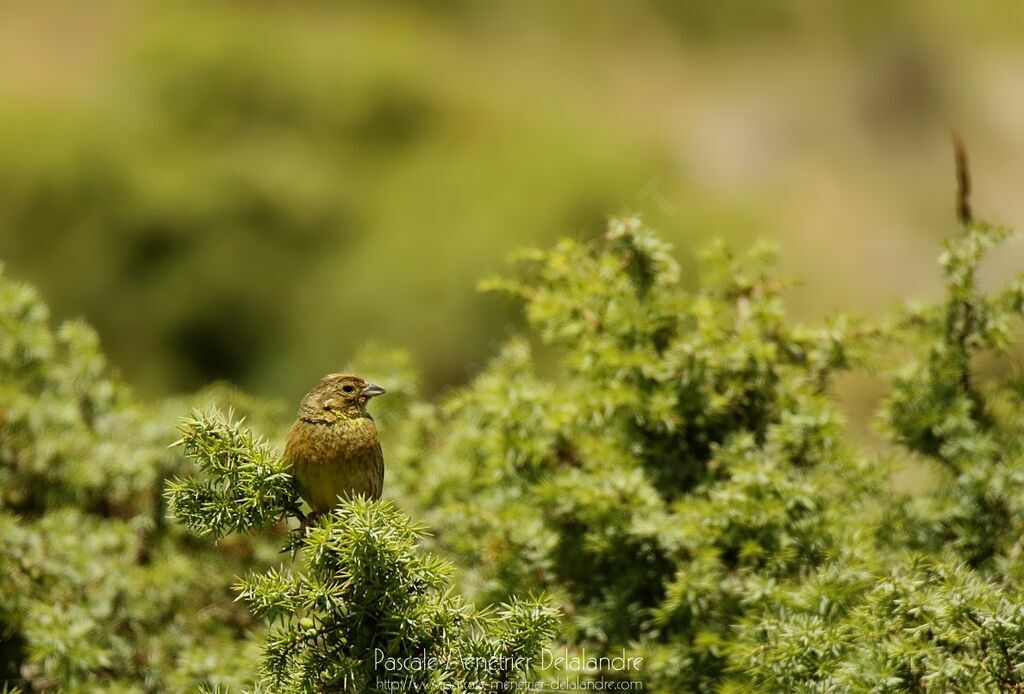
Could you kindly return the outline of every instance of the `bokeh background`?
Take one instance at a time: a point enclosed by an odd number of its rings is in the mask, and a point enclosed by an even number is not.
[[[9,275],[36,283],[59,317],[82,316],[97,327],[112,361],[143,394],[162,396],[225,378],[261,395],[293,401],[324,373],[340,368],[367,340],[410,349],[434,392],[466,381],[516,323],[514,306],[474,290],[477,280],[506,268],[505,258],[518,247],[598,234],[607,214],[639,213],[673,241],[693,283],[692,251],[716,235],[740,244],[763,237],[779,244],[784,271],[805,281],[791,293],[796,313],[810,319],[840,308],[875,315],[902,299],[937,295],[936,243],[956,230],[949,131],[956,127],[970,147],[979,215],[1024,228],[1024,15],[1017,0],[672,1],[540,0],[405,2],[46,2],[4,0],[0,7],[0,252]],[[998,261],[1008,272],[1024,259],[1019,243]]]

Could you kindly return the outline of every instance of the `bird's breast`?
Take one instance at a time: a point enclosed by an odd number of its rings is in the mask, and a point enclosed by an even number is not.
[[[302,489],[304,497],[315,511],[329,511],[337,502],[338,497],[359,494],[375,498],[380,498],[383,482],[383,458],[376,429],[372,420],[366,418],[332,423],[315,423],[299,420],[293,425],[286,444],[285,457]]]
[[[379,447],[379,438],[373,421],[369,417],[330,423],[314,423],[301,420],[297,421],[289,434],[286,446],[286,458],[294,463],[301,461],[312,462],[326,462],[339,459],[357,457],[365,450]]]

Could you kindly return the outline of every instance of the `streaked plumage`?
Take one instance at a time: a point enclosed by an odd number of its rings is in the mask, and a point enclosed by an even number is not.
[[[378,499],[382,492],[384,472],[383,456],[375,424],[365,406],[372,397],[383,394],[384,390],[353,374],[329,374],[301,402],[297,418],[288,435],[284,456],[302,489],[303,497],[316,513],[329,512],[336,504],[339,496],[362,495]]]

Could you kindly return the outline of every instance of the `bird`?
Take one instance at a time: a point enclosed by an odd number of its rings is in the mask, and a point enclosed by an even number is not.
[[[376,424],[366,408],[371,399],[385,393],[384,389],[352,373],[334,373],[326,376],[301,401],[296,419],[287,436],[284,461],[299,484],[301,495],[313,510],[308,521],[330,512],[338,503],[340,499],[360,495],[373,499],[381,498],[384,476],[384,459]]]

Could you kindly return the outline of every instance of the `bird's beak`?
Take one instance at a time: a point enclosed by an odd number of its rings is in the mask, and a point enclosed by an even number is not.
[[[361,391],[361,395],[370,398],[378,396],[384,394],[386,391],[379,386],[373,384],[369,384]]]

